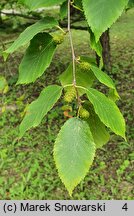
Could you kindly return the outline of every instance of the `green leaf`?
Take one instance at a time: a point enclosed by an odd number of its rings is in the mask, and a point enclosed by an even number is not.
[[[102,46],[100,40],[97,42],[96,42],[94,33],[90,30],[92,29],[90,27],[89,30],[88,30],[90,34],[90,43],[91,49],[93,49],[100,58],[99,65],[100,69],[101,68],[103,67],[103,63],[102,50]]]
[[[33,82],[44,73],[44,72],[49,66],[52,60],[53,55],[56,48],[56,44],[53,40],[53,37],[47,33],[39,33],[31,40],[30,45],[27,50],[25,54],[19,67],[19,78],[17,84],[25,84]]]
[[[113,101],[115,102],[120,99],[120,97],[117,91],[115,90],[117,89],[109,89],[108,98],[109,98]]]
[[[105,73],[98,68],[98,67],[91,65],[91,69],[98,80],[102,83],[110,88],[115,89],[116,89],[115,86],[115,85],[110,77]]]
[[[96,0],[98,1],[92,0],[83,0],[83,7],[85,14],[87,20],[89,25],[90,26],[92,31],[95,35],[96,41],[97,42],[102,34],[104,32],[117,20],[123,11],[128,2],[128,0],[121,0],[117,1],[113,0]]]
[[[115,102],[116,101],[120,99],[120,97],[117,91],[114,83],[110,77],[105,73],[102,71],[97,67],[93,65],[92,64],[91,69],[98,80],[102,83],[110,88],[108,97]]]
[[[26,114],[23,120],[20,125],[19,130],[20,128],[20,137],[22,137],[27,130],[33,127],[34,127],[38,126],[41,122],[43,118],[54,105],[60,97],[62,92],[62,87],[60,86],[55,85],[51,85],[51,86],[46,87],[41,93],[39,97],[28,106]]]
[[[36,34],[46,29],[52,28],[56,26],[57,24],[58,26],[58,23],[54,18],[50,17],[45,17],[45,18],[39,21],[25,29],[15,41],[8,49],[4,51],[3,55],[5,59],[8,57],[8,54],[12,53],[22,46],[23,46],[29,42]]]
[[[86,175],[93,161],[95,154],[95,144],[89,127],[87,123],[77,118],[70,118],[64,125],[61,129],[57,137],[54,147],[54,158],[59,175],[61,179],[68,191],[71,196],[74,189]]]
[[[81,70],[79,68],[77,64],[76,66],[76,82],[78,86],[82,86],[86,88],[88,88],[92,86],[94,79],[95,78],[92,72],[93,71],[86,71],[85,73]],[[59,78],[62,85],[63,86],[68,85],[73,83],[73,71],[72,62],[65,71],[61,74]],[[86,93],[84,91],[80,89],[80,94]]]
[[[67,18],[68,6],[68,1],[67,1],[63,2],[63,3],[60,8],[60,19],[63,20],[66,16]]]
[[[88,56],[83,55],[85,56],[80,56],[80,61],[88,62],[89,64],[96,65],[96,59],[94,58],[92,58]]]
[[[105,125],[101,122],[98,116],[92,111],[92,113],[90,110],[90,116],[87,120],[88,123],[93,137],[94,141],[96,145],[96,148],[100,148],[108,142],[110,138],[110,136],[107,130],[106,129]]]
[[[119,109],[115,103],[104,95],[104,94],[94,89],[90,88],[87,91],[87,96],[89,100],[93,105],[96,113],[99,117],[102,122],[108,127],[116,134],[122,136],[125,140],[125,122],[123,117]]]
[[[92,32],[90,28],[89,27],[90,39],[90,45],[93,50],[95,50],[95,51],[99,57],[102,57],[102,46],[100,42],[101,41],[96,42],[94,33]]]
[[[44,7],[48,7],[56,5],[58,5],[64,2],[66,0],[21,0],[22,3],[28,6],[30,10],[34,10],[38,8]]]

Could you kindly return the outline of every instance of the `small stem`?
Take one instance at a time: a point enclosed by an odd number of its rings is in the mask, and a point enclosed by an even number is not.
[[[61,31],[62,31],[63,35],[64,34],[68,33],[64,31],[64,29],[57,25],[56,27]]]
[[[66,84],[68,85],[64,85],[63,88],[65,88],[73,86],[73,84]]]
[[[89,90],[84,87],[80,86],[76,86],[76,88],[79,88],[84,90],[86,91]]]
[[[82,9],[78,7],[73,4],[75,2],[71,2],[71,5],[76,9],[82,12],[84,11]]]
[[[76,95],[78,104],[78,110],[81,105],[81,99],[80,99],[77,87],[75,86],[76,91]]]

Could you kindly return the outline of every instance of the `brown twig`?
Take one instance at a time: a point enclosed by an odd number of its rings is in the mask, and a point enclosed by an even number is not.
[[[70,12],[71,0],[68,0],[68,30],[70,41],[71,48],[72,54],[73,71],[73,84],[76,90],[76,94],[78,103],[78,108],[80,107],[81,103],[81,102],[78,91],[76,85],[76,67],[75,63],[76,64],[75,60],[76,60],[74,48],[73,43],[72,35],[71,31]]]

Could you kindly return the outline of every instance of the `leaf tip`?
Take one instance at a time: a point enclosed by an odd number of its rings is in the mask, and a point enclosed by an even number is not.
[[[69,195],[72,199],[73,194],[72,196],[73,192],[73,191],[78,184],[74,185],[69,185],[71,184],[68,185],[66,181],[66,183],[61,179],[65,187],[68,192]]]
[[[69,190],[67,189],[70,197],[72,198],[72,196],[73,190]]]
[[[3,55],[4,61],[6,61],[9,55],[9,53],[5,51],[3,51]]]

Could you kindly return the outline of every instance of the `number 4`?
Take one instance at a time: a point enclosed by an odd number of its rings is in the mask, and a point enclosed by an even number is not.
[[[128,210],[127,203],[125,203],[122,208],[123,210],[127,211]]]

